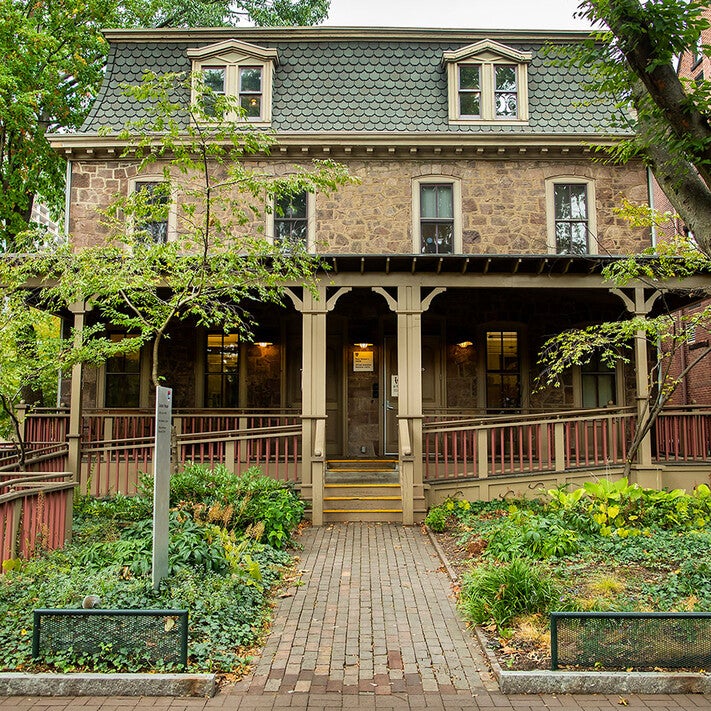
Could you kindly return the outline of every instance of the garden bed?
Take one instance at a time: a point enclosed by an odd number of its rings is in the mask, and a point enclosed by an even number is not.
[[[304,513],[304,504],[289,487],[252,470],[238,477],[219,466],[213,470],[191,465],[171,479],[170,545],[169,550],[170,574],[154,592],[151,579],[151,480],[144,477],[141,495],[100,501],[87,497],[75,501],[74,542],[61,551],[41,552],[34,559],[9,561],[0,580],[0,672],[175,672],[183,665],[136,654],[128,645],[107,636],[96,649],[65,649],[46,654],[40,662],[32,660],[32,611],[36,608],[78,609],[88,600],[102,608],[118,610],[159,609],[184,609],[189,611],[188,673],[215,673],[230,681],[239,679],[248,670],[253,650],[261,644],[268,628],[275,595],[293,576],[293,557],[286,551]]]
[[[430,527],[445,529],[434,534],[459,579],[454,584],[464,616],[481,629],[502,670],[550,670],[550,610],[613,611],[708,611],[711,607],[711,568],[706,557],[711,541],[711,498],[705,485],[692,494],[643,490],[622,480],[618,485],[602,479],[577,492],[555,490],[547,497],[534,501],[466,502],[449,500],[428,515]],[[599,671],[663,671],[663,666],[643,666],[608,669],[597,663],[586,670]],[[675,670],[696,672],[700,669]]]

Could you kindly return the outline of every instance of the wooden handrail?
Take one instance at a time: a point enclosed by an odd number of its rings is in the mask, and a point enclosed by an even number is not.
[[[498,416],[490,418],[474,418],[466,420],[458,420],[442,422],[423,422],[423,432],[438,433],[466,430],[477,430],[530,425],[562,424],[570,422],[598,421],[602,420],[636,416],[633,408],[616,408],[616,409],[569,411],[572,415],[564,417],[558,416],[554,418],[543,418],[532,416],[504,417]]]

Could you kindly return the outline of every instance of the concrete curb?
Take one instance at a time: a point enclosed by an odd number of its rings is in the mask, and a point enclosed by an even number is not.
[[[486,637],[480,628],[474,627],[476,638],[502,693],[508,694],[670,694],[711,693],[711,677],[706,674],[686,672],[606,672],[584,671],[551,671],[545,670],[523,671],[506,671],[502,669],[494,653],[489,647]],[[458,577],[446,556],[445,552],[431,531],[427,527],[428,534],[452,582],[458,582]]]
[[[502,669],[495,655],[488,645],[486,637],[480,628],[476,627],[475,631],[477,639],[502,693],[509,694],[540,694],[557,693],[580,694],[676,694],[711,693],[711,678],[705,674],[695,673],[563,671],[536,670],[532,671],[506,671]]]
[[[54,674],[0,673],[0,696],[164,696],[187,697],[213,697],[217,689],[215,674],[151,674],[145,673],[87,674]]]

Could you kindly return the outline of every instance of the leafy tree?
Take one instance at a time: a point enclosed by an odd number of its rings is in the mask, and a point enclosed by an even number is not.
[[[595,88],[602,94],[617,99],[619,121],[634,131],[634,138],[619,143],[613,152],[614,157],[624,159],[640,154],[653,171],[660,185],[706,255],[711,255],[711,82],[686,80],[677,75],[675,61],[683,53],[696,51],[702,32],[711,26],[703,14],[706,0],[649,0],[643,3],[638,0],[583,0],[579,14],[600,29],[592,38],[573,49],[570,59],[593,73]]]
[[[160,346],[172,322],[188,319],[199,325],[250,335],[251,318],[244,305],[246,301],[280,302],[284,283],[308,283],[319,261],[298,241],[272,245],[263,233],[263,216],[277,198],[292,197],[304,191],[332,191],[344,183],[353,182],[342,165],[329,161],[315,161],[312,170],[300,169],[288,176],[273,176],[249,165],[248,157],[267,153],[275,138],[267,132],[249,130],[236,97],[217,96],[202,84],[200,75],[148,75],[142,85],[127,90],[130,96],[145,107],[146,119],[132,124],[118,138],[128,143],[123,158],[135,161],[138,176],[151,164],[159,166],[162,179],[151,191],[141,190],[118,198],[103,215],[111,235],[106,243],[74,252],[70,248],[36,258],[36,273],[53,284],[42,291],[46,303],[59,306],[81,301],[89,294],[99,319],[136,336],[134,343],[152,344],[152,381],[156,387],[160,381]],[[172,100],[179,82],[187,82],[198,94],[190,107]],[[154,227],[166,223],[172,209],[177,213],[174,235],[156,234]]]
[[[115,0],[0,0],[0,106],[0,237],[0,250],[15,251],[17,235],[28,229],[34,196],[49,204],[59,215],[64,199],[64,159],[50,148],[45,134],[60,130],[75,130],[81,126],[102,79],[107,46],[100,32],[101,27],[169,27],[230,25],[245,17],[259,25],[313,24],[323,20],[328,12],[329,0],[244,0],[236,3],[225,0],[156,0],[119,2]]]
[[[597,324],[584,328],[567,330],[549,339],[545,344],[539,356],[540,367],[539,386],[553,385],[559,388],[569,368],[574,365],[585,365],[598,355],[603,362],[612,368],[616,362],[631,363],[634,340],[643,336],[648,344],[648,352],[653,354],[650,371],[649,396],[638,415],[632,439],[627,450],[624,476],[628,476],[644,439],[652,429],[659,415],[683,380],[694,368],[711,354],[711,346],[702,347],[680,368],[679,354],[697,328],[711,331],[711,304],[692,313],[668,312],[655,317],[639,316],[626,320]],[[635,255],[606,267],[602,274],[616,286],[624,287],[634,280],[668,290],[673,290],[678,281],[708,271],[711,266],[710,260],[699,249],[694,241],[683,235],[655,246],[642,255]]]

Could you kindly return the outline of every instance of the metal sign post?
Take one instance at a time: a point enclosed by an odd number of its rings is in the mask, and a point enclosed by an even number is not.
[[[154,590],[158,589],[161,580],[167,576],[169,571],[168,555],[169,535],[169,493],[171,453],[172,397],[172,389],[158,386],[156,392],[155,440],[154,463],[153,520],[152,580]]]

